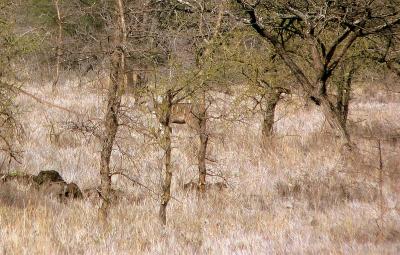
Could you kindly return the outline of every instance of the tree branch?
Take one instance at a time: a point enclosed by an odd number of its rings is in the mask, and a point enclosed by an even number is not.
[[[386,29],[388,29],[396,25],[400,24],[400,16],[397,17],[390,21],[385,23],[385,24],[378,26],[366,31],[361,31],[360,36],[365,36],[373,34],[378,33]]]
[[[291,69],[296,78],[308,93],[311,93],[313,90],[313,86],[299,66],[295,63],[293,59],[274,36],[266,31],[259,23],[255,11],[255,7],[249,4],[243,0],[236,0],[236,2],[240,4],[243,10],[246,12],[250,19],[250,23],[254,30],[262,37],[271,43],[274,47],[287,66]]]

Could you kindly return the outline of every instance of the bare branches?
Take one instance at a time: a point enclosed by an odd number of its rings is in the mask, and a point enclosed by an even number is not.
[[[351,29],[347,28],[342,32],[342,34],[337,37],[336,38],[331,44],[331,45],[328,50],[326,55],[325,56],[326,61],[325,65],[329,64],[335,52],[338,47],[351,33],[352,32]]]
[[[319,3],[312,1],[305,3],[290,1],[279,3],[259,5],[259,0],[252,4],[244,0],[235,0],[241,9],[247,15],[250,24],[254,31],[270,43],[296,78],[304,94],[321,107],[330,125],[338,130],[344,141],[349,144],[349,138],[340,115],[336,110],[333,103],[327,96],[327,88],[334,71],[337,67],[350,52],[357,39],[372,35],[376,35],[395,26],[400,23],[399,10],[395,8],[385,10],[385,3],[378,3],[371,1],[364,3],[347,3],[348,7],[341,2],[329,3]],[[298,32],[296,37],[291,37],[288,41],[283,39],[284,32],[291,33],[292,29]],[[284,26],[287,15],[296,22],[290,23],[290,27]],[[301,53],[294,53],[289,50],[289,46],[298,48],[293,50]],[[383,10],[373,12],[372,7]],[[327,49],[324,45],[331,45]],[[277,36],[282,37],[279,41]]]
[[[255,31],[263,37],[267,38],[270,42],[274,44],[274,42],[277,43],[275,38],[265,30],[263,26],[258,22],[258,19],[256,15],[255,9],[257,5],[258,4],[250,4],[243,0],[237,0],[238,3],[242,6],[243,10],[247,13],[249,17],[249,21],[250,25],[254,28]],[[259,1],[255,2],[258,3]]]
[[[150,192],[152,194],[157,196],[158,198],[159,194],[150,188],[146,185],[145,185],[131,177],[125,173],[123,172],[112,172],[111,174],[110,172],[110,177],[114,175],[120,175],[124,177],[130,181],[134,184],[136,184]]]
[[[57,108],[58,109],[72,114],[78,116],[84,116],[84,114],[80,113],[62,106],[55,104],[38,97],[31,93],[24,90],[24,89],[16,87],[13,87],[12,89],[29,97],[42,104],[44,104],[53,108]]]
[[[114,8],[113,19],[117,26],[112,37],[110,48],[112,52],[110,67],[110,78],[111,82],[107,97],[107,107],[104,119],[104,133],[101,140],[101,148],[102,146],[100,165],[101,187],[101,193],[105,198],[99,210],[99,218],[103,223],[107,223],[107,218],[110,205],[111,178],[110,175],[110,165],[111,155],[119,125],[118,120],[118,114],[120,110],[122,94],[122,86],[126,83],[125,74],[125,67],[126,61],[125,57],[126,37],[126,28],[124,6],[122,0],[115,0],[113,6]]]
[[[360,36],[366,36],[374,34],[381,32],[386,29],[389,29],[394,26],[400,24],[400,16],[396,17],[389,21],[384,21],[386,22],[382,25],[377,26],[371,29],[366,29],[361,31]]]

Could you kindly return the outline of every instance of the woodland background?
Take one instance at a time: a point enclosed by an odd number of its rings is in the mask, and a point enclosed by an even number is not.
[[[0,178],[0,253],[7,254],[295,254],[398,254],[400,247],[400,179],[399,164],[400,54],[399,50],[400,2],[396,0],[306,0],[245,0],[32,0],[20,1],[0,0]],[[20,182],[6,183],[3,179],[36,174],[43,170],[57,170],[66,181],[76,183],[83,192],[83,199],[65,199],[31,189]]]

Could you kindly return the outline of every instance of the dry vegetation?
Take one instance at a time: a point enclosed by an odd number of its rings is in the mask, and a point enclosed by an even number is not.
[[[394,138],[399,130],[396,121],[399,117],[400,98],[375,88],[369,96],[362,90],[356,90],[350,112],[350,132],[358,148],[355,160],[348,160],[349,164],[342,164],[340,149],[318,110],[310,106],[305,110],[300,100],[293,98],[280,102],[277,113],[276,133],[265,152],[260,147],[260,115],[245,116],[240,123],[221,120],[210,121],[213,128],[209,154],[210,161],[209,172],[222,177],[208,177],[209,183],[225,181],[228,185],[227,190],[210,189],[204,199],[198,199],[195,193],[183,189],[184,184],[196,178],[194,137],[190,129],[174,125],[173,146],[173,158],[174,174],[172,190],[173,197],[168,212],[168,224],[164,229],[157,219],[159,200],[155,193],[160,193],[162,154],[142,136],[122,127],[116,141],[122,152],[113,152],[113,172],[120,171],[130,176],[147,188],[131,182],[122,176],[113,176],[113,187],[119,199],[111,207],[109,228],[105,229],[98,224],[97,213],[99,201],[94,198],[60,204],[56,199],[42,197],[27,191],[25,186],[17,184],[17,190],[2,184],[0,190],[0,253],[5,254],[264,254],[397,254],[400,250],[400,178],[398,170],[400,152],[398,140]],[[99,180],[99,143],[93,136],[74,131],[68,123],[77,122],[77,117],[64,111],[41,104],[27,96],[21,95],[17,101],[27,109],[22,118],[24,130],[23,145],[24,155],[22,164],[11,170],[35,174],[44,169],[57,169],[66,181],[76,183],[83,189],[97,187]],[[39,97],[83,114],[80,120],[95,120],[103,115],[103,97],[96,89],[80,88],[72,81],[51,97],[51,85],[30,84],[26,89]],[[376,140],[365,134],[373,134],[381,139],[384,177],[380,186],[379,177],[379,157]],[[124,105],[130,104],[129,96],[123,96]]]
[[[22,1],[0,0],[0,254],[400,254],[400,111],[400,0],[369,1],[337,0],[304,1],[300,0],[28,0]]]

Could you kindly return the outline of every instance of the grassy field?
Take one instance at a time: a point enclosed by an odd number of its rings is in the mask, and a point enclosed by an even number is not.
[[[233,104],[231,98],[224,98],[215,112],[225,110],[228,116],[241,117],[239,121],[229,121],[218,118],[212,120],[209,127],[211,134],[208,166],[212,175],[207,180],[211,182],[227,181],[228,188],[222,191],[210,190],[205,198],[199,201],[194,193],[183,191],[183,184],[196,179],[196,136],[186,127],[174,126],[173,149],[174,174],[172,191],[174,198],[169,204],[167,227],[162,227],[157,219],[163,155],[154,140],[137,131],[151,124],[150,117],[133,110],[132,100],[128,96],[123,99],[126,111],[121,118],[123,125],[118,133],[116,149],[113,153],[112,170],[125,173],[147,187],[134,184],[122,176],[113,176],[113,187],[120,192],[120,197],[111,208],[110,228],[105,230],[99,226],[97,218],[98,201],[88,199],[61,204],[55,199],[40,197],[19,185],[13,190],[0,186],[0,254],[396,254],[400,254],[400,142],[398,138],[400,113],[400,96],[376,89],[372,93],[358,88],[354,93],[350,111],[349,131],[357,148],[345,160],[341,155],[341,149],[319,110],[313,106],[304,107],[304,102],[295,98],[286,98],[278,107],[275,137],[271,139],[269,147],[263,151],[260,146],[261,114],[247,115],[229,110]],[[25,95],[19,96],[18,102],[26,110],[21,117],[24,130],[20,143],[24,151],[22,163],[9,169],[34,174],[46,169],[58,170],[66,181],[76,183],[83,189],[96,187],[99,183],[99,143],[95,135],[85,132],[77,131],[77,127],[97,128],[104,113],[104,97],[96,87],[78,88],[71,82],[52,95],[50,87],[32,84],[26,90],[47,101],[81,113],[80,117],[39,102]],[[378,138],[381,142],[383,170],[379,170]]]

